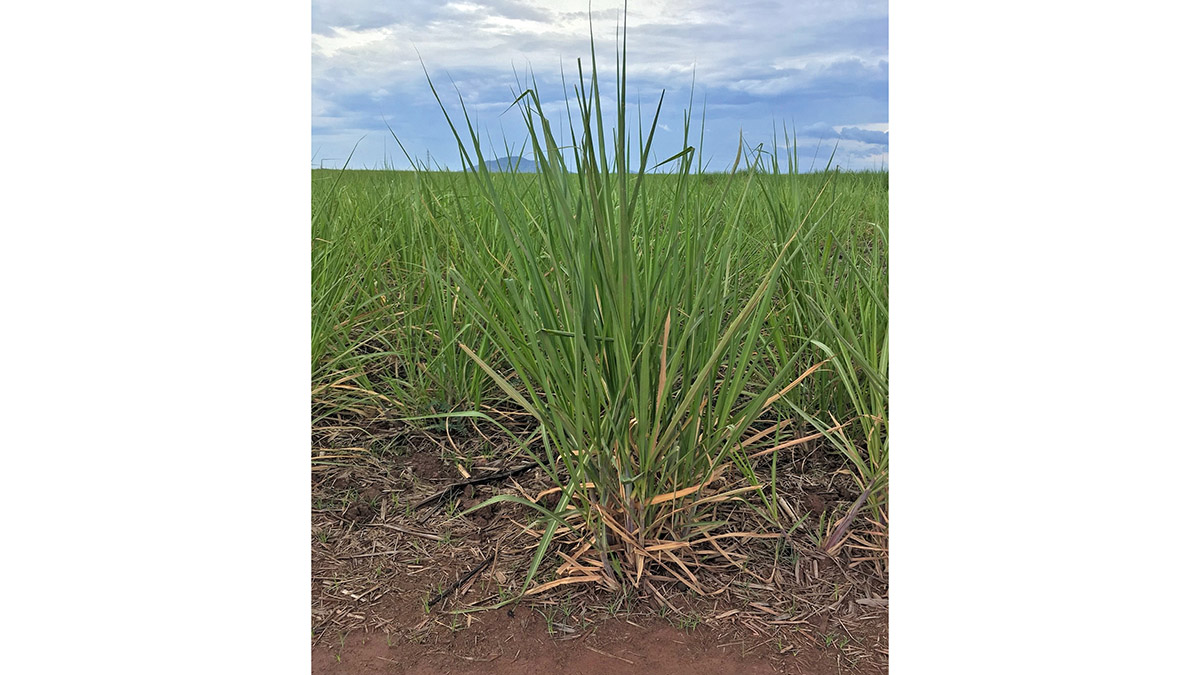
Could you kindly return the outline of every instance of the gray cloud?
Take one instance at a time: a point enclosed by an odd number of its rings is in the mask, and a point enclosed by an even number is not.
[[[845,127],[841,130],[840,137],[847,140],[853,140],[871,144],[884,145],[888,145],[888,132],[884,131],[876,131],[866,130],[856,127]]]
[[[807,125],[799,130],[801,136],[816,138],[838,138],[839,134],[832,126],[824,122]]]

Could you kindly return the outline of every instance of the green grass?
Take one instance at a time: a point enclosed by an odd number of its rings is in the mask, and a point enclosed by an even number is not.
[[[567,528],[610,588],[634,585],[651,565],[687,580],[686,562],[663,552],[662,544],[695,541],[718,531],[742,508],[766,531],[789,532],[776,490],[778,460],[788,442],[816,427],[847,458],[877,519],[886,519],[888,370],[887,173],[799,173],[800,157],[738,144],[737,171],[722,175],[697,174],[703,139],[691,137],[691,113],[684,114],[684,146],[667,150],[669,174],[649,172],[659,109],[647,121],[626,106],[624,62],[619,63],[616,110],[602,110],[594,53],[589,74],[581,61],[566,97],[572,120],[560,139],[543,116],[543,98],[535,82],[514,103],[527,128],[526,154],[536,158],[537,175],[487,172],[480,133],[456,106],[439,99],[462,154],[463,172],[313,171],[312,353],[314,421],[337,416],[443,419],[444,424],[493,419],[498,409],[522,411],[532,426],[524,445],[560,489],[550,507],[505,494],[483,503],[518,501],[540,513],[545,531],[524,585],[528,588],[560,528]],[[746,438],[774,424],[777,428],[748,445]]]

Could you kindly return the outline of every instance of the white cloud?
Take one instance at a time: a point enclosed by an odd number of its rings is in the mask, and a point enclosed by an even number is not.
[[[889,124],[886,122],[876,122],[874,123],[854,123],[839,125],[832,125],[832,128],[839,133],[846,127],[856,127],[868,131],[889,132]]]
[[[446,7],[457,12],[472,13],[478,12],[487,8],[483,5],[467,2],[453,2],[451,3],[447,3]]]
[[[767,93],[773,88],[801,86],[835,64],[855,61],[872,62],[879,51],[874,44],[843,44],[837,50],[822,42],[824,35],[856,17],[866,19],[886,17],[886,3],[749,3],[736,11],[700,0],[672,1],[634,2],[628,16],[631,76],[652,75],[662,80],[661,86],[680,86],[689,83],[694,69],[698,80],[709,86],[724,86],[754,94]],[[574,58],[590,55],[587,2],[490,3],[456,2],[444,6],[441,12],[407,13],[402,6],[385,16],[374,16],[376,22],[387,19],[389,23],[363,28],[332,25],[328,34],[314,34],[315,78],[332,71],[366,73],[346,84],[351,91],[395,86],[398,79],[411,82],[424,79],[420,68],[413,68],[418,50],[427,65],[436,70],[489,69],[507,73],[514,65],[522,71],[527,63],[538,73],[557,74],[560,64],[573,65]],[[600,61],[610,65],[616,19],[593,20]],[[621,10],[622,1],[594,2],[592,15],[607,15],[606,10]],[[779,77],[748,80],[740,75],[746,72],[789,71]]]
[[[317,34],[312,35],[314,52],[327,57],[333,57],[339,52],[360,50],[364,47],[388,40],[393,32],[389,27],[357,30],[341,27],[333,27],[334,36],[329,36]]]

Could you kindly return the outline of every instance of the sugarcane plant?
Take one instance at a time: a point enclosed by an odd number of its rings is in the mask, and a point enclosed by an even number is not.
[[[716,541],[732,506],[751,500],[767,501],[771,478],[759,478],[751,457],[778,439],[750,429],[779,399],[822,365],[797,352],[768,362],[764,322],[805,219],[798,220],[763,272],[753,273],[740,261],[748,243],[739,228],[756,172],[738,172],[743,144],[721,191],[693,189],[696,151],[689,143],[690,111],[684,114],[683,148],[650,167],[652,144],[664,101],[661,95],[648,126],[638,112],[636,142],[630,125],[626,49],[618,48],[615,131],[608,135],[593,40],[589,78],[581,59],[570,91],[563,87],[570,116],[569,139],[556,137],[535,78],[512,103],[522,115],[537,168],[539,197],[532,208],[512,193],[514,183],[487,169],[479,131],[459,96],[463,119],[457,125],[430,78],[428,82],[458,143],[462,163],[490,208],[487,217],[447,219],[441,225],[466,245],[448,265],[445,289],[467,308],[493,350],[483,355],[464,343],[458,346],[521,409],[538,421],[537,441],[527,447],[556,486],[540,495],[499,495],[476,508],[508,500],[536,510],[543,527],[522,591],[530,594],[566,583],[594,582],[615,589],[639,585],[650,575],[676,579],[703,593],[691,567],[698,543]],[[539,567],[559,533],[570,551],[556,579],[532,585]],[[669,164],[669,188],[643,191],[648,175]]]

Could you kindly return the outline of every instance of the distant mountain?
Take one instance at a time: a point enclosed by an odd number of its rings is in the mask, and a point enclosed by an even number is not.
[[[485,162],[486,168],[490,171],[507,171],[528,172],[532,173],[537,171],[537,164],[532,160],[528,160],[518,156],[509,156]]]

